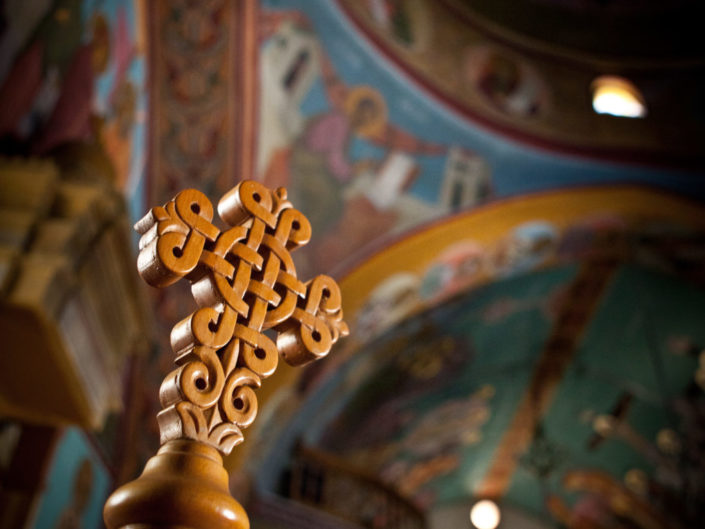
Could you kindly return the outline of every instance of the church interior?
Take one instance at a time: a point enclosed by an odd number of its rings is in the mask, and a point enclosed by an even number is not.
[[[168,382],[199,346],[184,350],[180,336],[205,296],[192,266],[184,281],[149,281],[142,258],[162,219],[188,188],[203,193],[193,218],[201,219],[214,206],[242,181],[251,179],[300,211],[310,222],[311,239],[286,266],[302,283],[320,273],[338,283],[343,306],[330,353],[301,367],[281,361],[229,402],[242,419],[223,456],[229,492],[245,509],[252,529],[694,529],[705,515],[705,61],[702,43],[703,5],[693,0],[4,0],[0,7],[0,529],[101,528],[105,501],[116,488],[137,478],[165,439],[179,439],[167,426]],[[283,299],[284,277],[282,270],[269,295]],[[234,260],[221,257],[218,266],[234,269]]]

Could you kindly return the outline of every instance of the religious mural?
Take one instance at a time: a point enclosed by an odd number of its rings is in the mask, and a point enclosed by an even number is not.
[[[701,290],[693,291],[689,284],[644,269],[626,268],[617,276],[584,339],[574,363],[562,381],[552,407],[537,430],[507,493],[526,503],[530,497],[539,498],[532,480],[539,480],[544,491],[541,497],[549,514],[569,527],[627,527],[654,528],[679,526],[677,519],[689,526],[698,514],[698,502],[692,500],[703,492],[703,460],[697,453],[702,442],[703,422],[699,418],[703,404],[703,386],[697,379],[700,351],[694,344],[703,340],[700,331],[689,327],[697,323],[684,312],[700,304]],[[635,300],[642,308],[623,322],[617,316]],[[676,314],[668,315],[669,303],[678,308]],[[658,288],[646,290],[657,281],[661,282]],[[572,450],[578,441],[581,451]],[[572,429],[565,426],[571,420]]]
[[[424,1],[304,2],[293,0],[267,0],[261,4],[259,72],[261,93],[257,162],[258,177],[269,186],[285,185],[292,199],[312,221],[315,236],[310,247],[298,256],[298,267],[341,275],[399,234],[407,233],[430,221],[518,194],[590,184],[636,182],[677,190],[690,189],[700,196],[704,191],[693,175],[673,170],[625,166],[548,154],[494,135],[452,105],[448,105],[423,83],[405,74],[403,60],[426,68],[429,42],[442,37],[436,27],[439,9]],[[464,57],[463,65],[438,64],[434,67],[454,70],[447,75],[431,75],[445,83],[460,83],[468,96],[509,117],[533,120],[551,112],[552,98],[547,84],[529,62],[481,37],[467,42],[465,52],[447,57]],[[528,255],[534,251],[552,252],[557,234],[540,220],[519,230],[496,257],[498,273],[509,273],[514,266],[532,268]],[[376,24],[389,30],[384,39],[393,39],[400,55],[381,53],[379,41],[361,38],[356,25]],[[430,10],[435,14],[421,23],[418,11]],[[515,262],[522,254],[526,262]]]
[[[464,110],[498,112],[504,116],[522,119],[541,117],[544,121],[549,110],[550,91],[548,84],[525,57],[520,59],[507,47],[488,43],[486,35],[462,21],[460,17],[452,16],[446,6],[423,0],[371,0],[364,2],[351,2],[343,0],[340,4],[359,26],[391,55],[396,57],[424,83],[443,94]],[[443,54],[443,60],[438,60],[438,49],[451,50],[455,52]]]
[[[668,138],[656,138],[659,120],[642,120],[628,124],[595,117],[587,99],[590,82],[604,72],[608,55],[615,53],[613,66],[626,59],[615,51],[625,44],[631,31],[630,9],[616,9],[608,30],[604,24],[601,33],[583,29],[599,24],[600,7],[583,2],[581,7],[564,5],[548,9],[529,1],[524,7],[488,1],[468,2],[461,0],[337,0],[337,4],[366,40],[418,85],[458,113],[511,137],[571,154],[577,153],[608,159],[624,159],[624,148],[636,160],[654,160],[654,153],[670,153],[689,167],[687,150],[702,143],[703,133],[697,96],[683,97],[683,110],[675,110],[668,96],[657,89],[667,77],[671,84],[679,76],[675,61],[663,61],[662,66],[672,71],[660,79],[629,68],[623,69],[649,97],[648,107],[668,113],[683,129]],[[649,60],[673,43],[682,43],[685,35],[679,34],[679,22],[668,25],[674,33],[657,32],[665,42],[657,44],[657,39],[641,39],[628,54],[633,62],[639,56]],[[662,25],[658,13],[684,13],[677,7],[661,5],[650,12],[643,11],[644,21],[653,16],[654,26]],[[682,78],[700,78],[699,67],[693,64],[691,72]],[[689,53],[684,45],[677,55],[681,57]],[[689,90],[683,85],[676,92],[684,95]]]
[[[586,264],[556,266],[495,281],[411,318],[383,334],[362,349],[305,401],[302,414],[307,417],[302,436],[305,445],[340,457],[374,473],[422,507],[443,505],[493,489],[496,497],[537,516],[573,528],[612,528],[666,529],[674,508],[682,510],[702,491],[703,460],[698,454],[705,426],[701,420],[705,386],[698,374],[704,361],[697,345],[705,339],[697,314],[705,305],[704,293],[688,281],[642,265],[617,265],[597,290],[601,300],[589,314],[583,335],[574,325],[571,332],[579,333],[574,347],[552,345],[551,337],[567,318],[576,299],[567,298],[584,288]],[[565,356],[564,376],[550,376],[558,364],[541,360],[549,349],[552,356]],[[516,457],[506,458],[502,448],[508,442],[517,450]],[[648,291],[644,285],[662,285]]]
[[[456,481],[439,491],[438,485],[467,468],[464,458],[467,454],[486,459],[507,421],[506,410],[515,405],[525,380],[511,369],[527,363],[538,353],[537,343],[527,343],[519,348],[508,333],[503,335],[508,327],[517,328],[529,322],[547,331],[553,316],[545,301],[559,294],[563,283],[574,275],[571,267],[536,275],[532,286],[517,281],[495,285],[412,319],[384,334],[347,365],[338,386],[342,389],[326,400],[330,403],[345,402],[345,407],[327,419],[325,408],[319,414],[326,425],[316,434],[309,435],[306,440],[314,445],[376,469],[383,480],[400,487],[404,494],[424,506],[444,500],[454,489],[467,492],[467,484]],[[498,303],[513,306],[500,316],[486,317]],[[511,380],[515,381],[514,391],[505,391]],[[354,388],[352,396],[345,396],[345,388]]]
[[[255,177],[269,186],[287,186],[290,200],[312,220],[313,242],[296,263],[302,275],[323,271],[347,278],[346,312],[356,330],[350,346],[275,395],[282,408],[262,410],[262,446],[275,446],[301,401],[318,401],[314,420],[303,414],[308,429],[302,440],[317,449],[335,452],[379,473],[378,477],[424,508],[492,490],[508,501],[570,528],[665,528],[664,514],[685,510],[682,502],[702,497],[705,366],[703,325],[692,316],[703,311],[703,229],[700,209],[663,191],[705,198],[702,175],[677,169],[646,167],[554,154],[498,134],[485,117],[544,138],[546,125],[567,124],[570,141],[592,143],[589,127],[577,127],[560,112],[562,102],[550,81],[558,67],[527,59],[440,13],[440,3],[421,0],[262,0],[256,17],[260,67],[242,70],[259,81],[256,169],[239,175],[232,146],[242,100],[232,66],[241,60],[232,2],[153,2],[107,0],[5,1],[0,9],[0,143],[5,151],[49,155],[66,142],[89,141],[106,152],[114,164],[116,185],[127,195],[135,219],[185,186],[216,195],[243,177]],[[96,516],[105,471],[84,438],[68,431],[64,443],[74,449],[57,472],[72,479],[43,510],[66,525]],[[149,360],[136,359],[131,371],[131,409],[139,417],[140,447],[128,456],[128,473],[137,469],[159,437],[154,418],[159,381],[171,368],[167,328]],[[141,20],[143,9],[149,9],[154,23],[153,119],[149,142],[146,137],[145,37]],[[186,314],[187,287],[177,294],[156,294],[159,317],[170,326]],[[602,194],[574,188],[618,183],[653,186],[660,192],[616,191]],[[524,210],[512,199],[540,192],[555,192]],[[151,182],[144,184],[147,143],[151,144]],[[581,307],[591,300],[577,327],[569,306]],[[511,441],[520,449],[507,459],[497,450]],[[589,72],[577,77],[575,86],[587,86]],[[697,507],[684,515],[698,520]]]
[[[141,21],[141,1],[93,0],[89,1],[63,0],[56,2],[34,0],[27,2],[5,2],[2,15],[6,28],[2,33],[0,45],[2,52],[0,64],[0,98],[4,102],[0,111],[0,137],[5,149],[15,154],[46,155],[67,143],[81,141],[94,143],[107,153],[115,168],[115,184],[129,199],[139,202],[138,189],[144,175],[146,153],[145,138],[146,118],[145,45]]]
[[[406,271],[392,273],[373,287],[353,320],[357,334],[364,340],[377,335],[411,315],[448,300],[466,290],[498,279],[522,274],[556,263],[606,259],[633,260],[700,284],[705,280],[702,271],[702,257],[697,249],[703,236],[699,229],[662,221],[657,224],[649,221],[635,223],[616,213],[596,213],[577,219],[565,226],[559,226],[547,220],[532,220],[517,224],[489,244],[471,239],[460,240],[451,243],[436,255],[431,255],[422,272],[417,274]]]
[[[271,187],[283,185],[289,190],[292,201],[300,206],[311,221],[315,239],[303,265],[319,270],[330,270],[383,234],[403,230],[448,212],[483,202],[491,196],[491,181],[487,164],[475,153],[456,144],[435,141],[417,127],[413,130],[395,122],[395,113],[389,107],[391,98],[367,80],[348,82],[323,48],[307,17],[299,12],[264,11],[267,31],[261,53],[261,72],[263,95],[259,164],[264,183]],[[424,193],[414,192],[419,180],[428,182],[438,178],[437,188]]]
[[[491,105],[505,114],[520,118],[529,118],[547,111],[550,97],[547,83],[543,81],[530,64],[513,56],[510,52],[500,50],[486,44],[469,47],[466,53],[463,75]]]

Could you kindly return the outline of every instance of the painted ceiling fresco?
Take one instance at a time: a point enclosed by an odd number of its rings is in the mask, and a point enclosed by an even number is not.
[[[283,0],[266,0],[261,7],[262,41],[260,55],[261,99],[257,166],[263,181],[271,186],[286,185],[292,199],[312,220],[315,241],[298,256],[301,269],[338,272],[367,254],[387,234],[401,233],[427,221],[501,198],[540,191],[586,185],[637,182],[701,197],[705,191],[700,175],[691,172],[620,165],[556,155],[503,138],[450,108],[407,74],[363,35],[336,2]]]
[[[21,154],[39,156],[60,155],[60,149],[68,143],[85,142],[108,156],[114,167],[116,186],[123,191],[132,207],[141,208],[141,186],[144,180],[146,155],[146,86],[145,43],[141,28],[141,2],[110,0],[34,0],[25,2],[4,2],[2,12],[2,55],[0,60],[0,136],[3,150],[15,155]]]
[[[353,332],[349,344],[310,368],[297,386],[281,389],[257,427],[258,449],[249,452],[259,494],[281,493],[281,483],[298,443],[370,472],[431,512],[476,497],[491,497],[538,517],[550,526],[591,527],[670,528],[673,496],[684,499],[678,508],[694,517],[704,468],[700,459],[704,363],[699,358],[705,300],[702,208],[695,203],[642,190],[627,188],[561,192],[496,204],[446,220],[396,241],[346,276],[341,283]]]
[[[673,509],[689,510],[688,517],[698,513],[694,499],[703,493],[701,444],[705,425],[702,420],[703,392],[698,345],[705,340],[701,319],[705,306],[705,291],[675,277],[637,265],[614,265],[607,269],[585,264],[553,267],[486,285],[411,319],[390,330],[355,355],[306,405],[304,442],[374,472],[423,507],[451,503],[467,496],[489,495],[551,521],[574,527],[581,520],[593,527],[666,527]],[[565,319],[582,320],[582,330],[572,345],[568,347],[554,335]],[[565,308],[566,294],[579,288],[588,310]]]
[[[255,488],[276,493],[297,439],[365,466],[425,509],[476,495],[489,495],[568,527],[666,528],[665,514],[679,511],[687,521],[702,518],[704,461],[703,389],[704,237],[702,149],[702,69],[663,67],[653,75],[640,66],[629,70],[644,82],[654,121],[627,121],[591,114],[587,86],[598,70],[594,62],[574,68],[572,53],[556,62],[468,24],[460,0],[296,0],[228,1],[10,0],[0,3],[0,142],[3,152],[47,156],[67,142],[82,141],[109,156],[134,220],[184,187],[197,187],[215,199],[243,177],[253,176],[270,186],[287,186],[292,202],[311,219],[315,240],[296,256],[299,275],[327,272],[340,278],[353,337],[299,379],[262,388],[273,395],[252,431],[255,448],[240,447],[258,476]],[[149,360],[139,365],[131,406],[141,418],[133,471],[155,450],[158,385],[171,366],[169,328],[189,312],[191,296],[183,289],[155,300],[160,341]],[[603,147],[623,162],[608,162]],[[598,63],[619,71],[618,60]],[[654,159],[661,165],[626,164]],[[251,37],[255,53],[243,52]]]
[[[638,262],[698,284],[703,283],[703,210],[697,203],[647,190],[627,186],[623,187],[563,191],[499,202],[449,218],[399,238],[345,275],[341,281],[345,312],[353,333],[330,358],[320,363],[314,369],[331,373],[350,354],[370,340],[407,317],[444,302],[465,290],[553,265],[600,259]]]
[[[298,254],[297,268],[340,276],[352,337],[297,381],[278,390],[253,433],[259,443],[247,453],[260,495],[280,492],[297,441],[368,470],[427,510],[473,496],[491,496],[537,515],[548,523],[573,527],[663,527],[673,497],[699,494],[701,484],[684,469],[698,465],[696,451],[703,426],[692,419],[702,406],[702,390],[695,382],[701,333],[696,315],[703,313],[702,268],[702,206],[676,196],[705,199],[701,169],[681,170],[606,162],[594,148],[610,145],[626,160],[635,149],[664,157],[669,148],[651,150],[666,129],[592,115],[586,95],[597,65],[570,74],[559,61],[544,61],[448,18],[446,2],[264,0],[260,7],[260,109],[257,169],[265,184],[286,186],[294,203],[312,219],[315,242]],[[563,152],[582,152],[583,158],[544,149],[563,140]],[[694,136],[673,149],[692,156]],[[680,474],[680,482],[664,475],[664,465]],[[674,116],[693,102],[686,95]]]

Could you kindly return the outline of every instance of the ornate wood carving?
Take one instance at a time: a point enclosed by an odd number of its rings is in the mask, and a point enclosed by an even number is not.
[[[340,289],[333,279],[322,274],[305,283],[299,280],[290,252],[308,242],[312,231],[308,219],[289,202],[284,187],[273,191],[254,181],[243,181],[222,197],[216,210],[228,227],[222,230],[213,224],[214,207],[203,193],[189,188],[163,206],[153,208],[134,228],[141,234],[138,270],[145,281],[154,287],[166,287],[186,277],[199,308],[172,328],[171,343],[177,368],[165,377],[159,392],[163,409],[158,415],[162,448],[148,463],[141,477],[112,493],[103,512],[109,529],[132,527],[227,527],[246,529],[250,526],[243,509],[227,492],[227,477],[218,451],[226,455],[243,440],[242,429],[252,424],[258,411],[255,389],[276,370],[279,353],[290,365],[301,365],[325,356],[340,337],[349,334],[343,318]]]
[[[299,281],[290,252],[310,241],[311,227],[306,217],[289,202],[284,187],[273,191],[254,181],[244,181],[223,196],[218,205],[219,216],[230,226],[222,231],[212,223],[214,207],[203,193],[192,189],[182,191],[163,207],[154,207],[135,227],[141,235],[138,269],[144,280],[152,286],[165,287],[185,277],[190,281],[192,292],[199,308],[174,326],[170,337],[177,368],[166,377],[160,389],[160,399],[163,409],[158,416],[162,442],[185,438],[202,441],[227,454],[243,439],[241,429],[252,424],[257,412],[257,401],[254,391],[277,367],[279,352],[290,365],[301,365],[326,355],[341,335],[347,335],[348,329],[342,318],[340,289],[332,278],[322,275],[306,283]],[[272,329],[277,333],[276,342],[262,331]]]

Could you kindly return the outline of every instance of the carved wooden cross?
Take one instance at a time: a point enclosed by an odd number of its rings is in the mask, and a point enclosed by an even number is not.
[[[165,378],[160,389],[160,399],[163,409],[158,416],[162,444],[174,439],[190,439],[203,442],[227,454],[243,440],[241,429],[251,425],[257,413],[257,401],[254,391],[277,367],[279,353],[290,365],[300,365],[325,356],[339,337],[348,335],[348,327],[342,319],[340,288],[332,278],[321,275],[306,283],[299,281],[290,252],[310,241],[311,229],[308,219],[289,202],[284,187],[273,191],[254,181],[243,181],[221,198],[218,204],[218,215],[230,226],[222,231],[212,223],[214,207],[203,193],[192,189],[183,191],[164,206],[154,208],[134,227],[141,235],[138,269],[143,279],[154,287],[166,287],[186,276],[199,309],[173,327],[171,338],[177,368]],[[276,343],[263,331],[273,329],[277,334]]]

